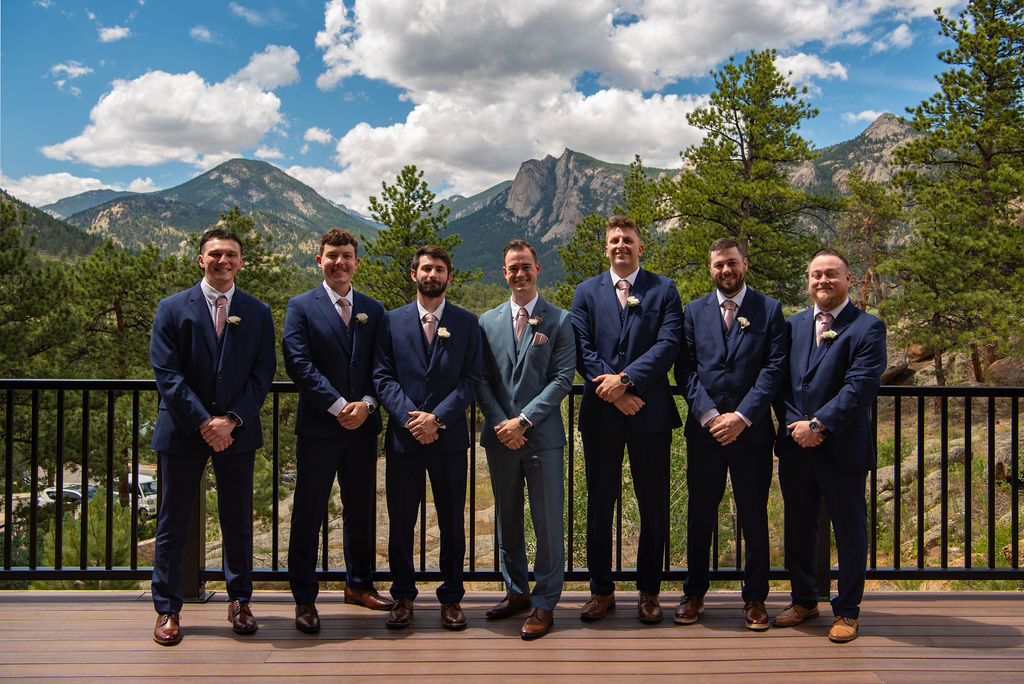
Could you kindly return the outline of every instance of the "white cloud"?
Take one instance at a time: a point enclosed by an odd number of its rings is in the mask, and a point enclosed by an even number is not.
[[[871,51],[874,53],[886,51],[893,49],[902,49],[910,47],[914,43],[915,35],[906,23],[902,23],[887,34],[881,39],[873,43]]]
[[[105,43],[112,42],[131,36],[131,29],[127,27],[115,26],[113,27],[98,27],[99,37],[100,41]]]
[[[856,113],[849,112],[842,114],[843,121],[849,125],[856,124],[862,122],[873,122],[885,112],[881,112],[873,110],[863,110],[862,112]]]
[[[792,84],[798,86],[807,86],[809,91],[813,93],[820,93],[820,89],[815,82],[819,80],[836,78],[847,81],[848,75],[846,68],[839,62],[826,62],[816,55],[809,55],[801,53],[789,56],[776,58],[775,63],[778,70],[784,74],[791,72],[789,79]]]
[[[200,42],[211,43],[218,43],[218,38],[206,26],[198,25],[191,28],[189,32],[190,37]]]
[[[299,56],[296,50],[289,46],[268,45],[263,52],[254,54],[251,58],[248,65],[233,75],[229,80],[234,82],[247,83],[258,88],[269,90],[299,81],[299,72],[296,65],[299,60]]]
[[[265,26],[269,24],[272,19],[267,15],[246,7],[236,2],[229,3],[229,10],[235,15],[243,19],[250,24],[254,26]]]
[[[240,151],[257,147],[267,133],[282,124],[279,98],[249,82],[229,79],[221,83],[209,84],[196,73],[172,74],[153,70],[133,80],[115,80],[110,91],[102,96],[90,113],[91,122],[78,136],[41,149],[44,155],[53,159],[82,162],[101,167],[128,165],[153,165],[170,161],[183,161],[203,168],[240,155]]]
[[[68,62],[55,64],[50,70],[51,75],[65,74],[66,78],[73,79],[92,73],[93,69],[75,60],[69,60]]]
[[[310,127],[305,132],[303,138],[306,141],[314,142],[322,144],[330,144],[334,139],[329,129],[324,129],[316,127]]]
[[[276,148],[272,148],[265,146],[261,146],[255,151],[254,156],[265,159],[280,159],[284,157],[284,154]]]
[[[37,207],[52,203],[58,200],[92,190],[106,189],[119,190],[128,190],[134,192],[150,192],[157,189],[151,178],[135,178],[127,187],[116,184],[105,183],[99,179],[90,177],[78,177],[66,172],[41,175],[30,175],[17,179],[0,176],[3,187],[13,196],[20,200]]]

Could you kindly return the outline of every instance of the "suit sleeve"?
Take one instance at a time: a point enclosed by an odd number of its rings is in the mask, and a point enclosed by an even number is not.
[[[186,382],[181,365],[180,353],[177,335],[179,327],[174,319],[173,308],[164,300],[159,303],[154,319],[150,348],[150,359],[160,397],[179,429],[188,432],[198,430],[203,423],[211,417],[200,398]]]
[[[310,345],[310,323],[307,308],[301,304],[296,297],[288,302],[282,337],[282,348],[285,370],[301,392],[308,398],[318,410],[324,413],[342,396],[313,363]]]
[[[753,384],[735,410],[755,424],[760,422],[768,414],[773,400],[785,379],[785,374],[788,356],[786,328],[780,302],[772,302],[772,306],[768,314],[767,338],[760,370]]]
[[[678,356],[680,342],[682,335],[682,309],[681,300],[674,284],[669,281],[662,284],[666,291],[662,304],[661,316],[655,341],[650,348],[630,363],[623,369],[629,376],[633,383],[633,391],[642,397],[652,384],[665,377]]]
[[[548,381],[543,390],[524,407],[522,412],[531,423],[535,425],[555,411],[560,411],[562,401],[571,390],[576,364],[576,351],[572,325],[568,315],[563,314],[554,341],[554,346],[547,371]]]
[[[417,410],[417,406],[410,401],[402,389],[396,368],[392,334],[392,315],[385,315],[376,339],[376,348],[374,360],[373,383],[380,402],[394,420],[403,425],[409,420],[409,412]]]
[[[863,415],[876,397],[881,384],[881,377],[887,364],[886,333],[884,322],[871,316],[870,324],[857,341],[849,364],[843,377],[843,384],[837,393],[813,414],[834,434],[843,431],[857,415]]]
[[[476,317],[467,313],[465,319],[468,324],[464,326],[467,337],[466,347],[459,379],[455,387],[435,408],[433,412],[443,423],[448,424],[454,423],[461,416],[465,416],[465,412],[476,398],[482,379],[482,348],[481,331]]]
[[[477,402],[486,420],[493,426],[497,426],[509,417],[498,398],[492,385],[501,386],[501,379],[491,346],[487,343],[487,331],[482,317],[481,319],[482,367],[482,378],[478,393]]]
[[[273,327],[273,320],[270,309],[265,303],[259,302],[261,314],[261,327],[256,346],[256,355],[250,367],[249,378],[240,394],[228,402],[227,411],[237,414],[243,421],[242,428],[255,421],[269,391],[276,370],[275,339]]]
[[[597,332],[592,328],[595,312],[590,311],[593,304],[588,294],[588,283],[586,282],[576,287],[571,308],[571,318],[572,326],[575,332],[576,356],[577,369],[586,383],[590,383],[598,376],[616,372],[600,356],[596,336]]]

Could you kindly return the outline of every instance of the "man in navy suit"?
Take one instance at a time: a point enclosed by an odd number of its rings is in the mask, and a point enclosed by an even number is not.
[[[259,628],[248,604],[251,597],[251,515],[255,451],[264,443],[259,413],[270,387],[276,367],[273,324],[269,306],[234,287],[234,277],[243,265],[242,242],[233,232],[216,228],[202,234],[198,262],[205,275],[198,285],[160,301],[153,324],[150,356],[161,401],[151,447],[159,452],[162,499],[158,516],[152,583],[153,603],[158,614],[153,640],[166,646],[181,641],[180,625],[182,558],[193,504],[197,495],[207,460],[212,460],[218,495],[218,509],[223,539],[223,566],[230,602],[228,616],[236,633],[251,634]]]
[[[772,446],[776,435],[771,416],[771,403],[783,381],[786,361],[785,325],[780,302],[749,288],[744,281],[749,262],[741,244],[732,238],[720,238],[710,245],[708,266],[717,290],[686,304],[683,321],[683,343],[674,371],[677,384],[684,389],[689,409],[684,431],[687,442],[687,573],[683,597],[674,614],[676,624],[695,624],[703,610],[704,597],[709,587],[709,558],[714,528],[728,473],[732,486],[740,526],[745,544],[743,589],[745,627],[754,630],[768,630],[769,622],[764,602],[768,595],[770,562],[767,507],[772,471]]]
[[[818,521],[821,502],[825,499],[835,535],[839,566],[838,592],[831,602],[834,621],[828,637],[839,644],[858,637],[859,606],[863,596],[867,550],[867,520],[865,489],[867,473],[876,467],[875,440],[869,416],[886,366],[885,326],[879,319],[856,308],[847,297],[851,280],[847,258],[831,248],[815,252],[808,268],[808,292],[814,306],[785,320],[789,347],[789,370],[783,387],[774,404],[780,426],[775,448],[779,461],[779,476],[785,504],[785,563],[791,578],[791,604],[773,620],[776,627],[792,626],[818,616],[819,595],[816,584]]]
[[[351,232],[334,227],[322,235],[316,261],[325,278],[322,284],[288,302],[281,347],[287,372],[300,390],[295,429],[297,436],[297,476],[293,502],[288,557],[289,580],[296,606],[296,628],[307,633],[319,632],[320,622],[315,603],[318,592],[316,565],[321,525],[325,517],[334,479],[339,483],[343,508],[343,545],[346,568],[345,602],[388,611],[392,602],[381,598],[373,586],[375,547],[374,528],[377,436],[382,426],[372,382],[375,336],[385,313],[380,302],[352,289],[351,280],[359,265],[358,240]]]
[[[464,629],[467,621],[459,604],[464,596],[463,567],[466,544],[464,522],[469,440],[466,411],[475,398],[481,381],[481,332],[475,315],[445,300],[444,292],[452,277],[450,257],[441,247],[429,244],[416,251],[410,276],[417,286],[417,301],[388,312],[377,338],[374,378],[377,395],[389,415],[385,439],[387,504],[390,522],[389,555],[394,602],[385,625],[393,629],[409,626],[417,593],[413,560],[414,530],[422,497],[424,473],[429,474],[440,535],[439,565],[443,581],[435,593],[441,604],[442,625],[449,629]]]
[[[666,374],[678,355],[681,335],[682,306],[674,281],[639,268],[643,247],[640,231],[630,218],[618,215],[609,220],[606,232],[606,251],[611,270],[582,282],[576,289],[570,313],[576,336],[578,370],[586,382],[578,420],[584,449],[587,489],[587,553],[591,595],[581,611],[582,620],[601,620],[615,603],[611,570],[613,510],[620,491],[624,451],[627,447],[641,522],[637,557],[638,617],[643,623],[658,623],[663,617],[658,597],[662,575],[668,511],[669,455],[673,429],[681,423]]]
[[[540,268],[534,248],[524,240],[513,240],[504,247],[502,272],[511,290],[511,299],[480,316],[484,345],[484,373],[478,402],[485,419],[480,436],[487,455],[495,501],[498,541],[501,551],[501,568],[507,591],[505,598],[485,614],[490,619],[504,618],[531,609],[519,633],[523,639],[539,638],[549,631],[553,620],[553,611],[561,595],[565,562],[563,511],[564,497],[563,454],[566,441],[560,403],[570,391],[576,364],[574,335],[568,313],[543,300],[536,289]],[[535,588],[530,595],[524,526],[524,482],[529,490],[529,506],[536,538]]]

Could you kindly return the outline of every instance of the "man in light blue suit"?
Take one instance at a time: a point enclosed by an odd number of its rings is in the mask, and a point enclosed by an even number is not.
[[[160,301],[154,318],[150,356],[161,401],[151,447],[159,452],[161,497],[155,544],[152,595],[158,616],[153,639],[161,645],[174,645],[181,641],[180,626],[182,559],[192,509],[206,464],[211,459],[216,478],[219,516],[223,538],[223,566],[230,602],[227,616],[237,634],[252,634],[259,628],[248,605],[252,594],[251,565],[251,515],[255,450],[264,444],[259,413],[270,387],[276,367],[273,324],[269,306],[236,288],[233,280],[243,264],[241,240],[233,232],[217,228],[206,231],[201,239],[198,262],[205,275],[198,285]]]
[[[507,591],[505,598],[485,614],[490,620],[508,617],[532,608],[519,633],[523,639],[539,638],[550,630],[554,610],[562,591],[565,558],[563,512],[564,495],[563,456],[566,439],[561,413],[561,402],[570,391],[575,370],[575,342],[569,314],[542,299],[536,289],[540,268],[534,248],[524,240],[512,240],[503,248],[503,274],[512,292],[510,300],[483,314],[479,320],[483,335],[484,371],[478,402],[484,417],[480,440],[486,451],[495,500],[498,541],[501,552],[501,567]],[[530,594],[524,530],[524,481],[528,489],[531,513],[537,542],[534,592]]]
[[[627,447],[641,522],[637,556],[638,618],[645,623],[657,623],[663,618],[659,598],[667,530],[670,451],[673,429],[682,425],[666,374],[678,356],[681,335],[682,307],[674,281],[639,268],[643,247],[640,232],[630,217],[616,216],[608,222],[605,247],[611,270],[584,281],[576,289],[570,313],[577,341],[577,367],[586,382],[579,417],[587,479],[587,554],[591,594],[581,613],[581,620],[600,620],[615,604],[611,566],[612,552],[612,515],[621,488],[624,451]]]
[[[764,603],[769,593],[770,549],[768,535],[767,505],[772,474],[772,447],[776,432],[771,416],[771,404],[783,380],[786,362],[785,324],[780,302],[748,287],[745,282],[748,261],[741,243],[731,238],[719,238],[709,248],[709,270],[716,286],[715,292],[689,302],[684,309],[683,343],[674,371],[678,386],[684,389],[689,409],[684,431],[687,442],[687,576],[682,599],[673,618],[679,624],[695,624],[703,610],[704,597],[709,587],[709,557],[720,502],[724,493],[727,473],[731,481],[739,522],[745,543],[743,597],[745,627],[754,630],[768,630],[769,622]]]
[[[818,519],[821,503],[824,497],[835,535],[839,567],[838,592],[831,602],[834,621],[828,637],[837,644],[851,641],[858,636],[860,603],[863,597],[867,549],[867,516],[865,494],[866,474],[876,466],[875,439],[869,416],[887,363],[885,327],[881,320],[854,307],[848,296],[851,277],[847,258],[831,248],[816,251],[808,267],[808,292],[814,306],[785,320],[790,355],[787,379],[773,406],[780,424],[775,449],[779,462],[779,476],[785,504],[785,563],[791,578],[791,604],[773,620],[776,627],[792,626],[818,616],[819,593],[816,586]]]
[[[416,251],[410,276],[417,284],[417,301],[388,312],[377,338],[374,379],[377,395],[389,415],[385,439],[387,500],[390,523],[389,558],[393,581],[390,591],[395,600],[386,622],[387,628],[403,628],[410,625],[417,593],[413,560],[414,530],[422,497],[424,473],[429,474],[440,534],[439,564],[443,582],[435,593],[441,603],[442,626],[449,629],[464,629],[467,621],[459,603],[464,595],[463,568],[466,542],[464,522],[469,440],[466,411],[476,397],[481,380],[481,334],[476,315],[445,300],[444,292],[452,277],[450,256],[440,247],[429,244]]]
[[[351,232],[334,227],[322,235],[316,261],[325,278],[322,284],[288,302],[281,345],[286,371],[300,390],[295,428],[297,436],[297,476],[292,511],[288,558],[289,581],[296,605],[296,628],[309,634],[320,631],[320,619],[314,602],[318,594],[316,567],[321,529],[335,478],[339,484],[343,509],[343,546],[346,569],[345,602],[379,610],[390,610],[391,602],[380,597],[372,582],[376,544],[374,535],[377,450],[377,437],[382,427],[372,380],[376,333],[385,315],[382,303],[353,289],[351,281],[359,266],[358,241]]]

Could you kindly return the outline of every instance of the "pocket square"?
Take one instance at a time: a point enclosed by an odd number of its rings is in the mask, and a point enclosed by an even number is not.
[[[531,344],[531,346],[535,346],[548,343],[549,339],[544,333],[536,332],[533,337]]]

